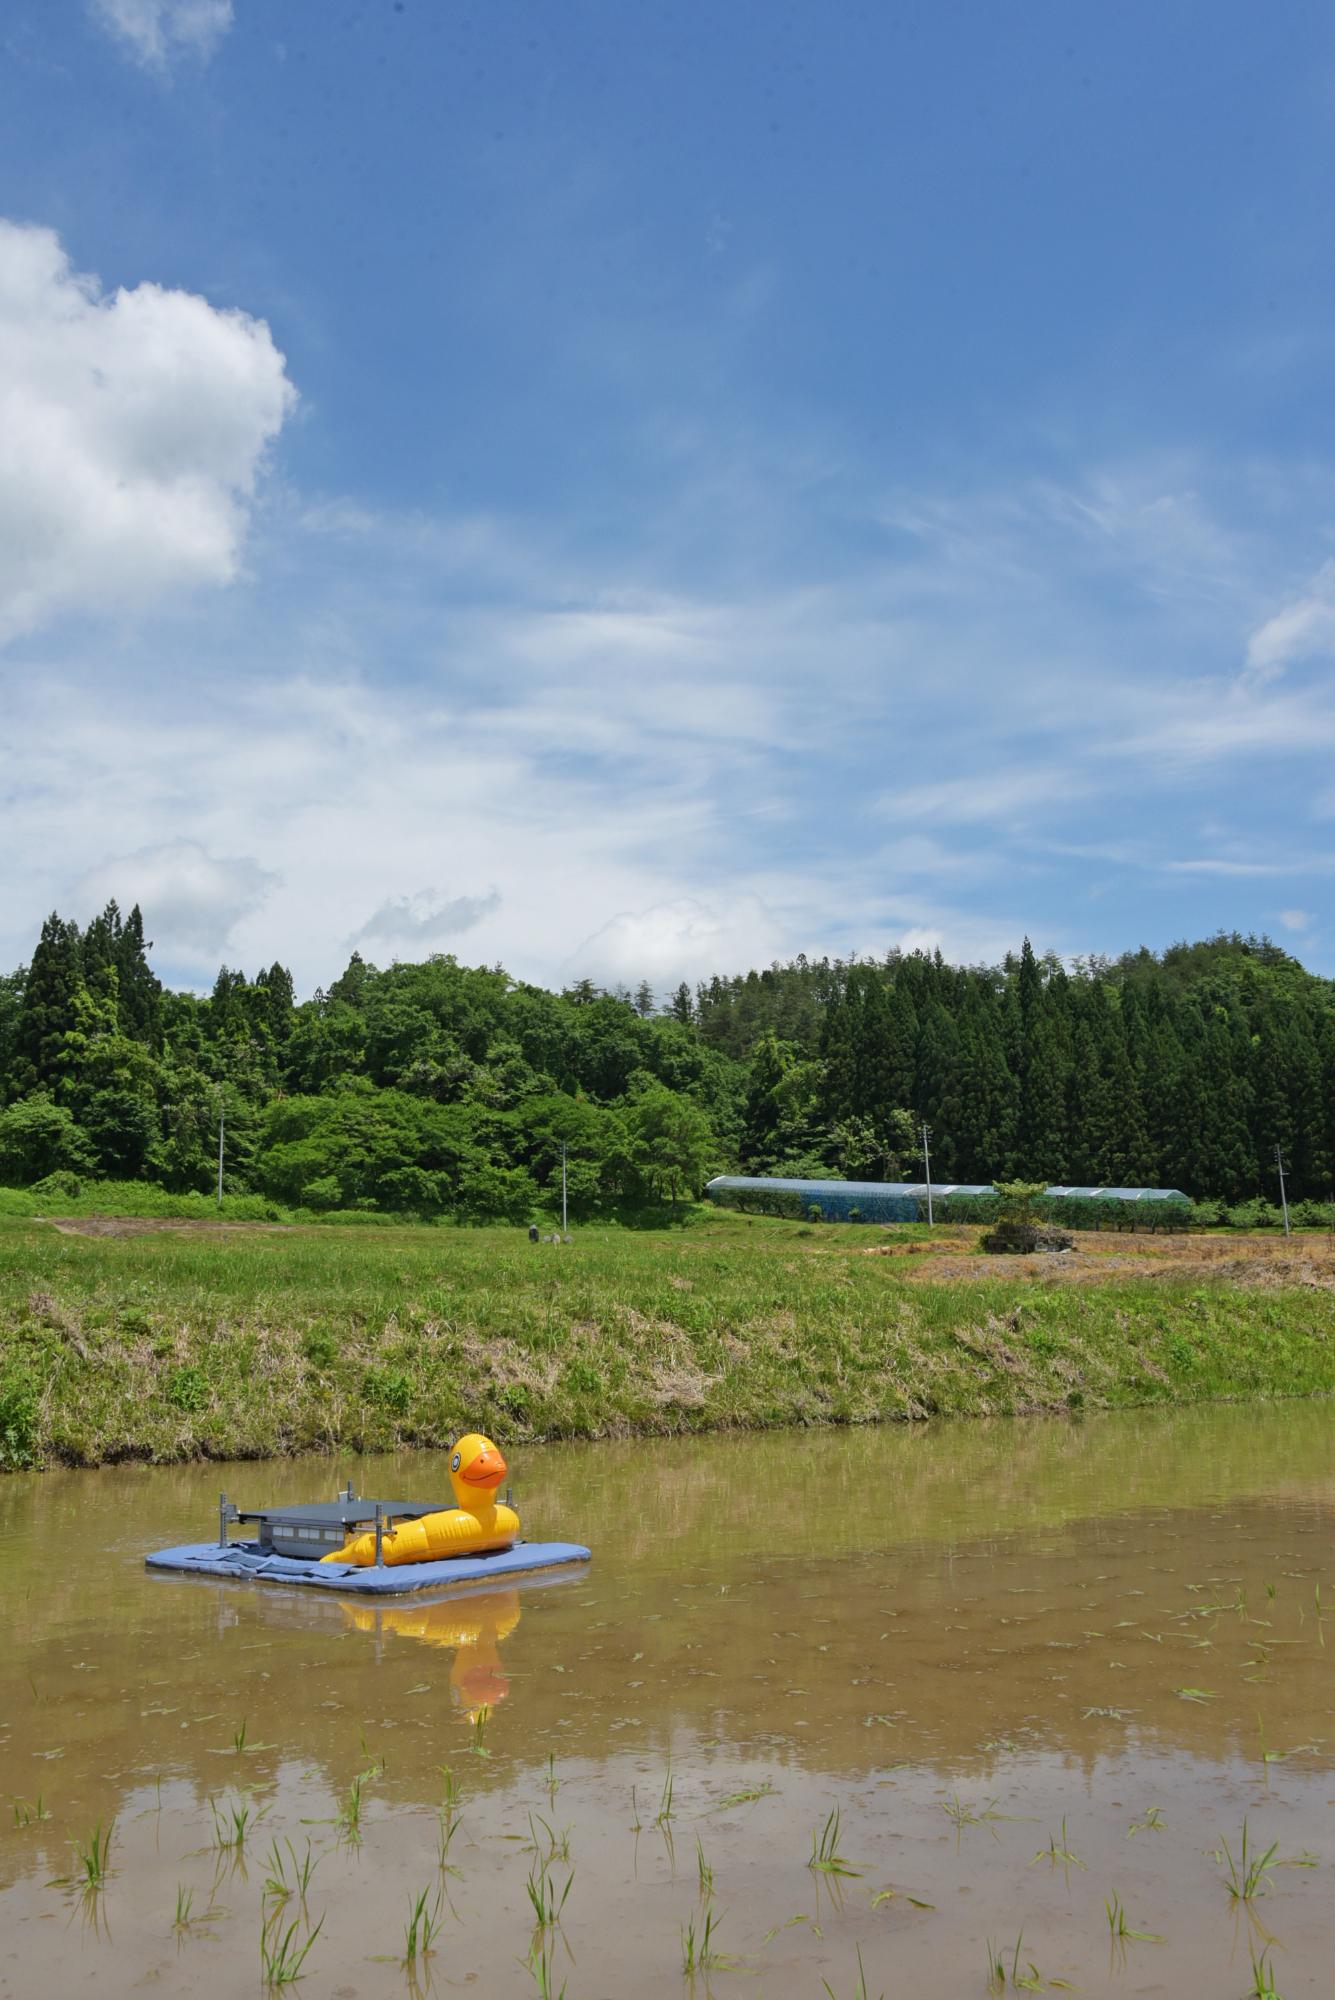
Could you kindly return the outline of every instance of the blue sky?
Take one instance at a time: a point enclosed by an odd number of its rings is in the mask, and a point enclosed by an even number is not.
[[[0,738],[0,964],[25,960],[43,914],[141,899],[164,977],[207,985],[218,963],[289,962],[307,992],[359,950],[380,962],[444,949],[536,979],[674,982],[788,955],[936,944],[952,959],[994,958],[1021,938],[1070,956],[1234,928],[1268,930],[1315,968],[1335,974],[1335,417],[1330,209],[1335,170],[1335,17],[1323,6],[1161,5],[636,7],[537,0],[9,0],[0,37]]]

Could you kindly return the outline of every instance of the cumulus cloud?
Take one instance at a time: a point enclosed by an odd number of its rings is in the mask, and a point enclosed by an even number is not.
[[[609,984],[649,981],[651,985],[674,984],[709,976],[727,967],[765,965],[777,955],[785,942],[777,919],[757,896],[746,894],[724,905],[684,897],[636,911],[622,911],[570,954],[569,971],[576,977],[590,976]]]
[[[1300,908],[1287,908],[1279,912],[1279,923],[1292,932],[1306,932],[1310,927],[1313,920],[1310,913]]]
[[[179,58],[209,59],[234,19],[232,0],[90,0],[90,14],[117,42],[127,54],[147,68],[163,71]]]
[[[106,861],[84,877],[73,892],[73,907],[84,913],[97,909],[113,898],[126,910],[138,902],[156,943],[163,954],[207,966],[227,950],[236,924],[261,907],[279,879],[251,857],[224,857],[209,852],[195,840],[176,839]]]
[[[444,898],[435,890],[427,889],[410,896],[393,897],[384,901],[350,941],[355,945],[379,942],[392,948],[405,947],[411,952],[433,951],[453,937],[471,929],[501,907],[501,895],[494,889],[483,895]]]
[[[219,310],[199,296],[145,282],[104,296],[96,279],[75,272],[54,231],[0,220],[0,551],[0,638],[33,629],[59,610],[129,609],[184,586],[226,583],[234,576],[259,469],[296,396],[267,325],[237,310]]]

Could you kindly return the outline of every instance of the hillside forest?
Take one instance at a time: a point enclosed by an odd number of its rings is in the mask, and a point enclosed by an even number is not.
[[[661,995],[576,984],[559,994],[444,956],[378,968],[355,954],[337,980],[301,1003],[280,963],[250,975],[224,966],[207,996],[164,988],[152,970],[142,916],[111,904],[85,926],[52,914],[26,967],[0,979],[0,1186],[69,1185],[86,1177],[201,1191],[214,1185],[219,1113],[226,1115],[225,1187],[305,1210],[523,1221],[552,1202],[565,1145],[572,1214],[609,1214],[693,1196],[715,1170],[886,1179],[921,1175],[916,1127],[929,1122],[935,1182],[1018,1178],[1112,1185],[1160,1185],[1232,1203],[1275,1194],[1275,1146],[1283,1147],[1291,1199],[1325,1200],[1335,1182],[1335,983],[1311,974],[1267,938],[1230,936],[1066,964],[1024,948],[998,966],[957,967],[922,952],[869,960],[797,960]]]

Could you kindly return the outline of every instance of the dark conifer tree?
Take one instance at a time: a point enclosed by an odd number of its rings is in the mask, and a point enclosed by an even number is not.
[[[76,1025],[78,996],[83,989],[79,928],[53,912],[46,920],[27,975],[15,1035],[16,1081],[20,1095],[39,1089],[54,1089],[62,1080],[65,1039]]]

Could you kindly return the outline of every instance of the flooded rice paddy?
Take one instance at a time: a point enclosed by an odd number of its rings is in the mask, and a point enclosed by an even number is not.
[[[510,1453],[526,1533],[589,1542],[589,1569],[456,1599],[369,1606],[257,1585],[145,1574],[145,1549],[209,1536],[220,1485],[242,1503],[329,1496],[349,1473],[362,1491],[447,1488],[443,1456],[16,1476],[0,1486],[0,1769],[0,1993],[253,1995],[286,1982],[308,2000],[411,1994],[726,1995],[968,1995],[1019,1990],[1214,1996],[1329,1994],[1335,1931],[1335,1407],[1311,1406],[558,1448]]]

